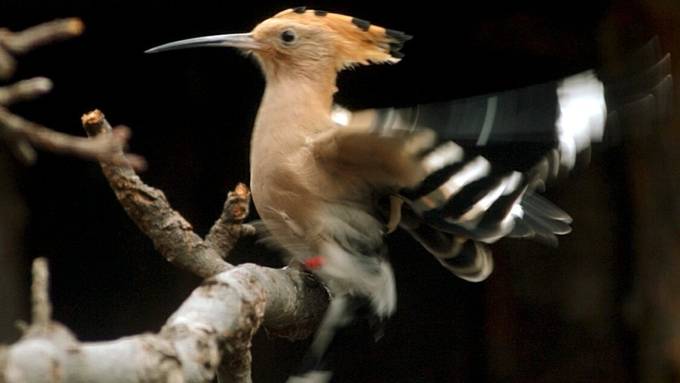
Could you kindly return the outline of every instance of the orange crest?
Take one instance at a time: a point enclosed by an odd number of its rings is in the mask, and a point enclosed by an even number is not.
[[[399,31],[376,26],[365,20],[345,15],[318,10],[312,10],[305,7],[298,7],[279,12],[274,18],[287,19],[307,24],[323,25],[337,33],[337,53],[342,59],[342,67],[349,67],[360,64],[365,65],[373,63],[397,63],[404,55],[400,51],[404,43],[413,37]]]

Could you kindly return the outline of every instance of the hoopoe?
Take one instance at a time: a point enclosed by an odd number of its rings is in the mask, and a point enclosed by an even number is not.
[[[269,235],[269,240],[293,259],[305,265],[325,283],[335,298],[311,348],[320,355],[332,337],[333,329],[352,316],[348,297],[366,297],[374,314],[384,319],[395,312],[397,299],[394,276],[386,255],[385,235],[401,225],[448,269],[465,280],[482,281],[492,272],[493,262],[488,245],[504,237],[531,238],[550,243],[571,230],[569,215],[536,193],[546,181],[573,167],[577,154],[601,139],[608,114],[605,87],[592,70],[559,81],[467,99],[403,109],[366,110],[351,112],[333,103],[338,71],[360,65],[396,63],[402,58],[401,48],[412,36],[348,16],[300,7],[286,10],[260,23],[249,33],[206,36],[169,43],[147,50],[151,52],[206,46],[238,48],[256,58],[267,81],[253,131],[251,147],[251,187],[254,204]],[[665,98],[670,87],[668,57],[659,60],[657,51],[638,70],[643,74],[638,82],[607,95],[607,102],[621,94],[625,103],[639,99],[649,92]],[[518,143],[530,148],[536,154],[515,168],[507,164],[508,157],[495,157],[488,152]]]

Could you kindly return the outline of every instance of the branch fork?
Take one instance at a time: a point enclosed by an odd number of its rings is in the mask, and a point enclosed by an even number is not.
[[[204,240],[194,233],[190,224],[170,206],[162,191],[144,184],[128,161],[117,161],[125,157],[119,146],[112,154],[113,161],[100,161],[103,172],[122,206],[137,225],[153,242],[158,252],[173,264],[205,279],[170,317],[158,333],[136,335],[106,342],[79,342],[67,328],[51,320],[51,306],[48,295],[48,273],[46,260],[37,259],[34,264],[32,296],[33,319],[23,337],[15,344],[0,348],[0,383],[61,381],[138,382],[210,382],[218,375],[221,383],[251,383],[251,338],[263,325],[270,335],[294,340],[307,337],[314,332],[327,307],[329,299],[326,289],[310,274],[294,268],[274,269],[251,264],[231,265],[226,260],[239,237],[254,234],[256,229],[244,223],[249,211],[250,193],[245,184],[239,184],[228,195],[223,211]],[[100,111],[95,110],[82,116],[83,126],[93,141],[112,135],[113,130]]]

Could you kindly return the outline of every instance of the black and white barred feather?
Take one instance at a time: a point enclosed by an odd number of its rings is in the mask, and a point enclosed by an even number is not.
[[[471,281],[482,281],[493,271],[493,260],[488,245],[504,237],[526,238],[557,246],[557,236],[570,233],[572,219],[568,214],[538,194],[547,182],[573,169],[580,153],[588,152],[592,143],[615,140],[626,134],[616,125],[633,113],[642,114],[652,118],[663,118],[669,114],[672,85],[669,55],[662,56],[657,40],[652,40],[632,58],[628,73],[613,80],[588,71],[558,81],[492,94],[447,102],[400,109],[377,109],[351,112],[338,107],[333,114],[334,121],[344,125],[363,125],[382,135],[407,134],[424,129],[434,130],[438,136],[438,144],[424,153],[421,160],[428,177],[417,187],[399,192],[399,197],[404,201],[401,225],[430,252],[445,267],[461,278]]]

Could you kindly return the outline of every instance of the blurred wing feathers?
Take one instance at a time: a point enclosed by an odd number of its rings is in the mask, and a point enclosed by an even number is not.
[[[613,142],[638,125],[648,129],[669,116],[672,94],[670,55],[662,55],[657,41],[653,40],[638,52],[630,56],[617,77],[588,71],[561,80],[485,95],[409,108],[368,109],[352,112],[340,107],[333,109],[332,118],[345,129],[370,132],[377,137],[408,136],[423,130],[436,132],[437,145],[419,147],[424,151],[421,158],[422,181],[410,188],[403,188],[398,195],[405,200],[402,225],[447,268],[466,280],[482,280],[491,268],[490,253],[484,243],[492,243],[503,237],[531,238],[551,245],[557,245],[557,236],[569,233],[571,220],[568,214],[536,193],[543,190],[545,183],[574,168],[578,157],[589,157],[592,142]],[[385,158],[378,149],[376,158]]]

